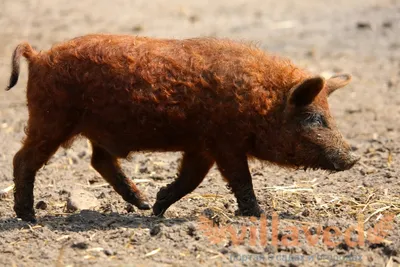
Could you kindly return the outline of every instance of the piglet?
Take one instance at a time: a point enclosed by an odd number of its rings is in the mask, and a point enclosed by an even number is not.
[[[15,209],[17,216],[27,221],[35,221],[33,189],[36,172],[44,165],[60,146],[68,147],[77,136],[85,137],[90,140],[93,148],[91,164],[124,200],[143,210],[151,208],[145,197],[120,168],[118,161],[135,151],[182,151],[183,155],[177,179],[159,191],[153,209],[154,214],[160,216],[173,204],[198,186],[215,163],[237,199],[239,216],[259,216],[263,212],[256,199],[248,166],[248,158],[252,157],[286,167],[322,169],[332,171],[342,171],[350,169],[358,160],[340,133],[329,111],[327,97],[336,90],[348,84],[351,78],[349,74],[340,74],[327,79],[314,75],[293,65],[289,60],[268,54],[255,47],[233,41],[208,38],[200,38],[180,40],[138,37],[119,35],[87,35],[53,46],[50,50],[37,52],[27,43],[18,44],[12,57],[12,73],[7,91],[18,82],[20,56],[26,57],[29,65],[29,76],[27,84],[27,102],[29,117],[24,144],[14,157]]]

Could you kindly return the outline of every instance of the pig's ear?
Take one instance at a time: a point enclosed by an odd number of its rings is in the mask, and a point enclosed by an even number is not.
[[[298,106],[303,106],[308,105],[311,103],[324,87],[325,83],[325,82],[324,78],[320,77],[314,77],[305,80],[295,86],[290,90],[289,97],[289,103]]]
[[[329,95],[338,89],[343,87],[347,85],[351,80],[351,75],[349,74],[339,74],[333,76],[326,81],[327,87],[327,91],[328,95]]]

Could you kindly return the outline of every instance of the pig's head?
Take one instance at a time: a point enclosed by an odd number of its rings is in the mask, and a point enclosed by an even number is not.
[[[282,165],[306,168],[322,169],[332,171],[343,171],[349,169],[358,161],[359,157],[352,152],[350,147],[343,138],[337,127],[333,118],[330,113],[327,98],[334,91],[347,85],[351,81],[351,76],[346,74],[336,75],[326,80],[321,77],[315,77],[306,79],[293,87],[287,92],[280,117],[275,123],[275,130],[272,134],[277,142],[269,140],[259,140],[255,142],[257,154],[266,159]]]

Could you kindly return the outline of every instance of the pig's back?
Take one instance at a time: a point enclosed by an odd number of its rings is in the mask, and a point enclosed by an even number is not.
[[[197,39],[175,40],[145,38],[120,35],[90,35],[76,38],[64,43],[52,47],[48,52],[42,53],[42,57],[47,57],[53,77],[57,77],[58,83],[76,87],[76,91],[86,94],[84,98],[91,101],[85,104],[111,104],[128,102],[132,105],[145,105],[156,106],[161,109],[165,107],[178,106],[189,110],[192,105],[197,105],[196,110],[204,106],[209,111],[216,107],[215,102],[219,103],[218,107],[225,109],[237,107],[236,101],[242,98],[237,95],[248,94],[246,85],[261,77],[253,77],[249,70],[261,65],[268,58],[261,52],[248,46],[230,41],[211,39]]]

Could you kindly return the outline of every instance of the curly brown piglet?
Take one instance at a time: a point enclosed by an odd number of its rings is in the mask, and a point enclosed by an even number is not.
[[[332,171],[341,171],[350,169],[358,159],[340,133],[330,113],[327,98],[331,93],[349,83],[351,77],[347,74],[339,74],[327,79],[313,75],[295,66],[288,60],[268,54],[253,46],[228,40],[201,38],[179,40],[138,37],[119,35],[87,35],[53,46],[50,50],[37,52],[27,43],[22,43],[16,48],[12,58],[12,71],[8,91],[18,82],[20,56],[26,57],[29,65],[29,75],[27,85],[27,99],[29,118],[23,145],[14,158],[15,203],[14,208],[17,216],[27,221],[35,221],[33,188],[36,173],[61,146],[68,147],[76,137],[83,136],[90,140],[93,150],[91,164],[124,200],[143,210],[151,208],[146,198],[120,168],[118,161],[135,151],[179,151],[183,152],[178,178],[158,192],[153,209],[154,214],[160,216],[173,204],[198,186],[215,163],[237,199],[239,216],[260,216],[263,212],[256,199],[248,166],[248,158],[252,157],[285,167],[322,169]]]

